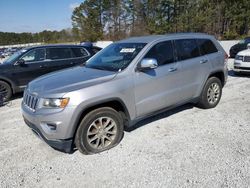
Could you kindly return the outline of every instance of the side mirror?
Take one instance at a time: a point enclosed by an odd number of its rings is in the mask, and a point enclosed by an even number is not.
[[[21,66],[25,64],[25,60],[21,59],[20,59],[14,64],[16,65],[20,65]]]
[[[158,64],[156,59],[150,58],[145,58],[145,60],[144,58],[138,66],[138,70],[140,71],[154,69],[158,67]]]

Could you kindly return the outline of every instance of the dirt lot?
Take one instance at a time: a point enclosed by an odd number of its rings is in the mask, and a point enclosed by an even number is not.
[[[37,138],[23,122],[20,110],[21,97],[19,96],[6,106],[0,108],[0,187],[93,187],[250,187],[250,77],[236,77],[230,72],[229,80],[223,91],[223,95],[220,103],[215,109],[204,110],[188,105],[175,109],[139,123],[133,131],[126,132],[122,141],[118,146],[106,152],[100,154],[87,156],[80,154],[78,150],[72,154],[67,154],[56,151]]]

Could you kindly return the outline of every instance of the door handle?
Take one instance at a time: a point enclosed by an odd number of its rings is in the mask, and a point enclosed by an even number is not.
[[[170,67],[168,71],[171,72],[177,71],[177,68],[173,67],[171,69]]]
[[[46,65],[40,65],[40,68],[42,68],[46,67]]]
[[[200,64],[203,64],[208,62],[208,60],[206,59],[204,59],[200,61]]]

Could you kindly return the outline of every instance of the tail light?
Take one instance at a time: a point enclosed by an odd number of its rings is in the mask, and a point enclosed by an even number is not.
[[[225,53],[225,65],[228,61],[229,57],[227,53]]]

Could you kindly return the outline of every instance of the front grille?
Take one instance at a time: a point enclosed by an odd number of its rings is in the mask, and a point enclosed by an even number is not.
[[[25,92],[23,99],[23,101],[24,105],[30,109],[30,110],[35,111],[38,101],[38,98],[37,97]]]
[[[250,62],[250,56],[244,56],[243,62]]]
[[[242,67],[234,66],[235,69],[248,70],[250,70],[250,66],[249,68],[247,67]]]

